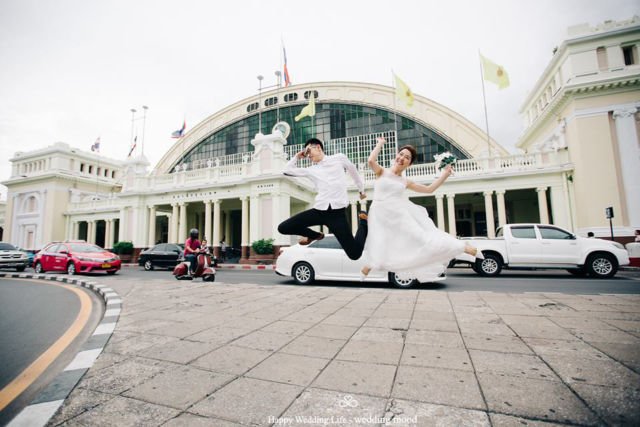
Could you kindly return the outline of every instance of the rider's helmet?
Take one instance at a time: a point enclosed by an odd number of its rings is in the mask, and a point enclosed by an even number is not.
[[[199,233],[198,229],[194,228],[190,230],[190,237],[193,241],[193,239],[198,239],[199,235]]]

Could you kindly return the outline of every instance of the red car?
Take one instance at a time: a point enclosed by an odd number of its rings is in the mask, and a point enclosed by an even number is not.
[[[98,246],[81,241],[67,241],[63,242],[52,242],[39,251],[35,257],[34,262],[34,269],[36,273],[41,273],[47,271],[65,271],[70,275],[100,271],[105,271],[111,275],[116,273],[121,267],[121,259],[116,255]]]

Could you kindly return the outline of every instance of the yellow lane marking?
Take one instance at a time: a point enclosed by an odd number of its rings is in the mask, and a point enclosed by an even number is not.
[[[90,315],[92,307],[92,303],[90,298],[86,293],[75,287],[61,284],[32,281],[39,284],[48,284],[64,288],[76,294],[80,301],[81,306],[78,314],[73,322],[63,335],[10,383],[0,391],[0,412],[33,383],[49,366],[71,343],[80,333],[86,325]]]

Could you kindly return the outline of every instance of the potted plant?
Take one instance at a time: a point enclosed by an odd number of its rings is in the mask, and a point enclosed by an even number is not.
[[[134,247],[132,241],[120,241],[115,243],[113,247],[112,252],[120,256],[122,262],[130,262],[132,258],[132,255],[134,251]]]

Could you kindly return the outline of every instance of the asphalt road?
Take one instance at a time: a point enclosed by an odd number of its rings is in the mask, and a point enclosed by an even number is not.
[[[53,282],[2,278],[0,282],[0,409],[0,425],[3,425],[14,416],[25,406],[30,403],[40,390],[72,360],[78,350],[95,328],[102,316],[102,304],[93,293],[77,286],[63,285]],[[78,316],[82,309],[89,311],[86,321],[78,321]],[[63,345],[59,339],[64,336],[72,340],[68,345]],[[84,304],[79,296],[78,291],[88,296]],[[28,379],[33,373],[35,381]]]

